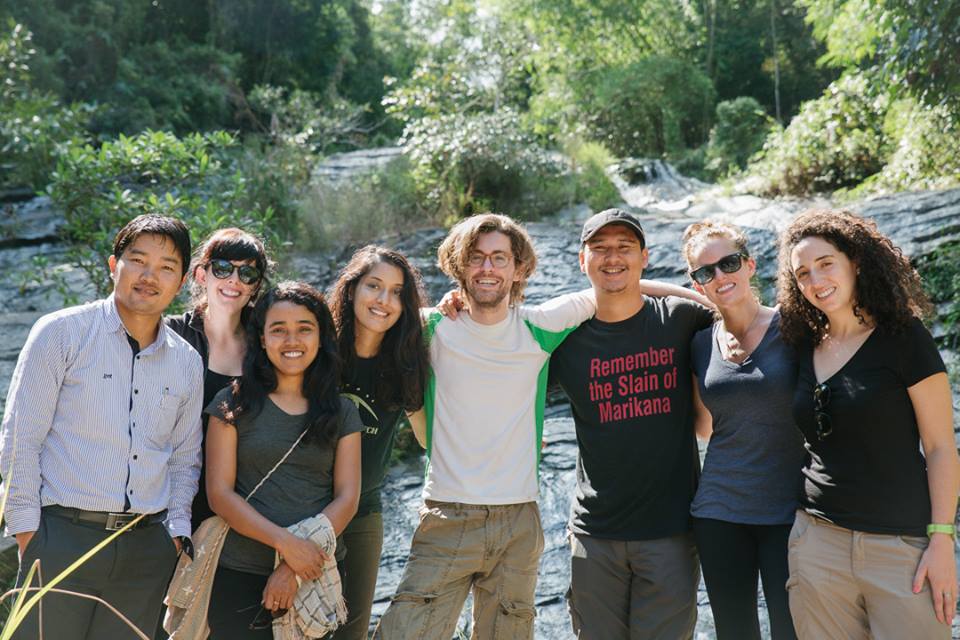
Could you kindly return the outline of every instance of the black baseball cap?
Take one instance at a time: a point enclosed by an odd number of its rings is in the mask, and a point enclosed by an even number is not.
[[[641,225],[637,218],[622,209],[616,208],[612,208],[600,212],[589,218],[583,225],[580,242],[583,245],[602,228],[611,224],[619,224],[627,227],[633,231],[637,236],[641,244],[641,248],[645,248],[645,235]]]

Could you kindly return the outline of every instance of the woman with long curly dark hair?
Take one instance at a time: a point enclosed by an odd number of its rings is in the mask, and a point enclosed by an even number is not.
[[[364,425],[362,436],[362,486],[358,512],[342,535],[347,554],[343,567],[344,594],[349,612],[348,621],[334,633],[334,640],[366,639],[383,541],[380,492],[399,423],[405,413],[422,408],[428,368],[427,353],[423,337],[420,312],[424,297],[419,273],[402,254],[391,249],[371,245],[359,249],[340,273],[330,296],[332,313],[339,338],[339,354],[343,365],[341,391],[356,402]]]
[[[212,638],[272,638],[267,611],[277,612],[289,609],[298,588],[297,578],[318,578],[326,559],[318,545],[292,535],[285,527],[322,512],[339,536],[356,511],[360,485],[360,422],[355,405],[339,396],[339,360],[333,320],[321,293],[305,283],[283,282],[272,288],[258,301],[251,315],[242,377],[220,392],[205,410],[209,417],[207,456],[207,491],[212,509],[230,525],[214,579],[208,618]],[[290,455],[248,501],[243,500],[289,450]],[[274,569],[275,551],[283,561]]]
[[[942,358],[919,316],[929,308],[918,274],[900,250],[874,224],[847,211],[812,210],[798,216],[780,238],[779,295],[783,339],[798,348],[799,372],[793,403],[793,415],[805,437],[808,456],[804,469],[804,491],[788,545],[790,606],[799,638],[950,638],[957,597],[954,531],[960,470],[953,431],[951,394]]]

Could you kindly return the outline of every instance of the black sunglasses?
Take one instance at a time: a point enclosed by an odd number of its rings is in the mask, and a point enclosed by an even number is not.
[[[259,269],[255,266],[246,264],[237,266],[228,260],[224,259],[211,259],[208,264],[213,275],[219,279],[228,279],[236,269],[240,281],[245,284],[252,285],[260,281],[262,275]]]
[[[716,262],[710,264],[706,264],[690,272],[690,277],[697,283],[701,285],[705,285],[714,279],[716,267],[722,272],[728,274],[738,272],[742,267],[742,260],[749,257],[745,254],[739,252],[722,257],[722,258]]]
[[[265,608],[261,605],[252,605],[238,609],[236,613],[244,613],[258,608],[258,610],[252,621],[248,624],[248,628],[252,631],[268,629],[272,627],[273,620],[281,617],[287,613],[287,609],[271,610]]]
[[[831,398],[831,389],[827,383],[820,383],[814,387],[813,391],[814,401],[814,413],[816,424],[816,433],[819,440],[823,440],[832,433],[832,422],[830,416],[826,411]]]

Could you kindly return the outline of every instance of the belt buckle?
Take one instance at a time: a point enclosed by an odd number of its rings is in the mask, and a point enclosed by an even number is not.
[[[122,513],[111,513],[113,512],[107,514],[107,519],[105,525],[105,530],[116,531],[121,529],[135,519],[140,514]]]

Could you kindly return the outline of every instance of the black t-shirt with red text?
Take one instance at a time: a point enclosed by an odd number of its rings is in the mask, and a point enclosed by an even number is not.
[[[690,342],[696,332],[712,324],[712,315],[706,308],[691,301],[674,297],[646,298],[642,309],[629,319],[614,324],[591,319],[569,335],[550,360],[550,374],[570,398],[579,444],[576,493],[571,510],[570,528],[574,533],[616,540],[637,540],[663,538],[689,530],[689,510],[700,468],[693,426]]]

